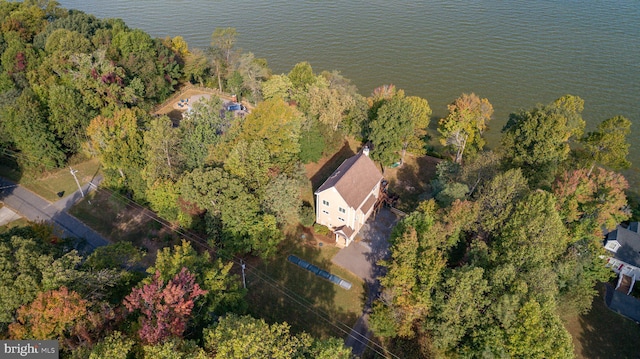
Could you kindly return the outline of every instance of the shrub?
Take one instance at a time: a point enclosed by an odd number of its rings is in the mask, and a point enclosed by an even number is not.
[[[313,226],[314,232],[321,235],[327,235],[331,234],[331,230],[327,227],[323,225],[316,223]]]
[[[315,212],[314,210],[311,206],[307,205],[303,205],[300,211],[300,222],[303,226],[307,227],[311,227],[314,224],[315,220]]]

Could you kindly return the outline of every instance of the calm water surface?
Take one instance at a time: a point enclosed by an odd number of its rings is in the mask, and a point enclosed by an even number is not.
[[[356,84],[364,96],[381,84],[392,83],[409,94],[425,97],[430,103],[436,117],[446,114],[446,105],[463,92],[474,92],[489,99],[495,109],[495,118],[491,124],[490,142],[495,144],[508,113],[540,103],[547,103],[569,92],[585,99],[584,117],[590,130],[603,119],[622,114],[634,122],[631,159],[635,166],[625,174],[637,186],[640,182],[640,103],[640,4],[637,0],[599,1],[594,0],[572,1],[529,0],[495,1],[464,0],[458,1],[324,1],[162,0],[58,0],[64,7],[79,9],[97,16],[121,18],[131,27],[140,28],[156,37],[183,35],[191,47],[209,46],[211,32],[217,27],[235,27],[239,33],[238,46],[268,60],[275,73],[287,73],[296,62],[309,61],[316,72],[336,69]]]

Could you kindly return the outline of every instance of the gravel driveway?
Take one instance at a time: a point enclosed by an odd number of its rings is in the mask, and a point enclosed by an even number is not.
[[[399,219],[388,208],[382,207],[375,218],[370,217],[358,234],[361,240],[351,244],[347,247],[342,249],[332,258],[332,262],[350,271],[365,281],[367,285],[367,299],[364,306],[362,315],[358,320],[345,340],[345,345],[352,348],[352,353],[357,356],[362,355],[372,335],[368,328],[368,319],[373,300],[379,296],[380,284],[378,278],[384,274],[384,268],[377,265],[378,260],[386,258],[389,254],[389,245],[388,241],[392,229]]]
[[[358,234],[361,239],[359,242],[355,242],[342,249],[332,258],[332,262],[350,271],[365,281],[368,285],[372,284],[375,278],[379,277],[384,269],[376,264],[378,260],[386,258],[388,254],[389,245],[388,240],[392,229],[398,221],[397,216],[391,212],[388,208],[382,207],[375,218],[370,217]]]

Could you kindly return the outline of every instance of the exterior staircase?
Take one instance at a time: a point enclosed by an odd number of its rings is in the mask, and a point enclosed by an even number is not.
[[[631,277],[625,274],[621,273],[619,277],[618,283],[615,290],[624,293],[625,295],[629,295],[633,288],[633,286],[635,282],[635,276]]]

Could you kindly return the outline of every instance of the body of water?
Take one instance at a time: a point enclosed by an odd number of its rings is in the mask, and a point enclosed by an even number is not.
[[[376,86],[392,83],[409,94],[426,98],[437,117],[446,115],[446,104],[464,92],[473,92],[490,100],[496,110],[488,136],[491,144],[495,144],[509,113],[541,103],[548,103],[565,94],[576,94],[585,100],[584,117],[590,130],[601,121],[616,115],[624,115],[633,121],[631,159],[635,166],[625,173],[635,186],[640,183],[640,143],[636,140],[640,134],[640,3],[636,0],[601,1],[545,0],[482,1],[478,0],[445,1],[357,1],[353,0],[329,1],[300,0],[296,1],[192,0],[59,0],[63,7],[79,9],[102,18],[108,17],[121,18],[131,27],[141,29],[156,37],[183,36],[191,47],[207,47],[215,27],[235,27],[239,34],[237,46],[267,60],[274,73],[286,73],[299,61],[309,61],[315,71],[338,70],[357,85],[362,95],[368,95]]]

